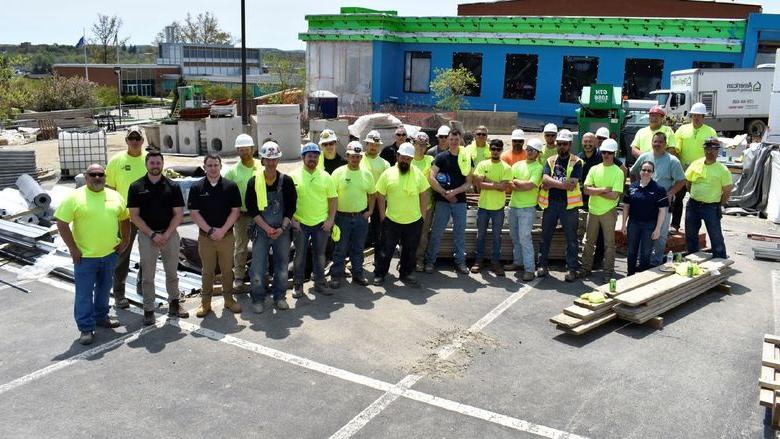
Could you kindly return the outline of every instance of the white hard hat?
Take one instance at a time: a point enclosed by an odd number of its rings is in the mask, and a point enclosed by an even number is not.
[[[143,134],[141,128],[137,125],[133,125],[128,128],[127,132],[126,137],[128,137],[132,134],[138,134],[139,136],[143,136]]]
[[[415,156],[415,149],[413,145],[411,143],[405,142],[400,145],[398,150],[398,154],[402,156],[413,157]]]
[[[700,102],[697,102],[693,104],[689,113],[692,114],[705,115],[707,114],[706,105]]]
[[[511,136],[511,140],[525,140],[524,130],[520,129],[515,129],[514,131],[513,129]]]
[[[597,129],[596,134],[595,132],[596,137],[600,137],[606,139],[610,138],[610,133],[608,128],[604,127],[601,127]]]
[[[359,141],[351,141],[353,142],[349,142],[345,149],[346,154],[348,155],[350,154],[363,155],[363,147]]]
[[[549,123],[544,126],[543,133],[557,133],[558,131],[558,129],[556,125],[551,123]]]
[[[336,142],[338,141],[338,137],[337,137],[335,132],[331,129],[326,129],[321,132],[319,140],[319,145],[322,145],[323,143]]]
[[[421,131],[420,131],[414,136],[414,140],[423,144],[427,145],[429,142],[429,137],[425,132]]]
[[[542,152],[544,148],[543,142],[540,139],[536,138],[532,138],[527,142],[526,147],[526,149],[533,149],[539,152]]]
[[[610,152],[614,153],[617,152],[618,148],[618,144],[617,143],[614,139],[609,138],[605,140],[599,148],[600,151],[605,152]]]
[[[282,153],[277,143],[273,141],[266,141],[261,147],[259,154],[261,158],[272,159],[278,159],[282,157]]]
[[[252,137],[250,135],[246,134],[241,134],[236,137],[234,145],[235,148],[244,147],[248,147],[250,148],[254,146],[254,141]]]
[[[377,144],[381,143],[381,136],[379,132],[375,130],[370,130],[372,131],[369,131],[364,141],[366,142],[373,143],[377,143]]]
[[[567,129],[563,129],[557,134],[556,141],[563,142],[572,142],[573,140],[573,134]]]
[[[450,129],[448,126],[444,125],[440,126],[437,132],[437,137],[440,136],[448,136],[450,131]]]

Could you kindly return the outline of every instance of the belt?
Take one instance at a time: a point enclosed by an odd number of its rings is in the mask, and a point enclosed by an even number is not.
[[[347,212],[337,211],[337,215],[343,216],[350,217],[362,216],[363,215],[365,211],[355,212]]]
[[[709,203],[703,202],[698,201],[692,198],[689,199],[694,203],[697,204],[704,206],[719,206],[722,204],[719,202],[713,202]]]
[[[199,230],[199,235],[204,237],[208,237],[208,233],[202,230]],[[232,235],[233,233],[233,231],[231,227],[224,236]]]

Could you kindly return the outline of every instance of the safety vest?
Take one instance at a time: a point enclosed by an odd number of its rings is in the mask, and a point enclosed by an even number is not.
[[[267,201],[266,184],[264,174],[264,166],[258,166],[255,175],[255,186],[254,186],[257,202],[257,207],[261,213],[267,206]]]
[[[579,184],[577,184],[573,190],[567,191],[567,210],[583,206],[583,200]],[[549,204],[549,190],[547,189],[541,188],[538,195],[538,205],[544,210]],[[570,179],[574,167],[581,159],[574,154],[570,154],[570,158],[566,170],[566,177]],[[554,170],[556,160],[559,156],[555,155],[547,159],[551,171]]]

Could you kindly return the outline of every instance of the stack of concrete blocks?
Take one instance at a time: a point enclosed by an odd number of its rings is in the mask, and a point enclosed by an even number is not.
[[[183,120],[178,123],[179,154],[198,155],[199,153],[200,131],[205,129],[206,125],[203,120]]]
[[[160,127],[160,149],[163,154],[168,153],[179,153],[178,125],[172,124],[162,124]]]
[[[207,134],[207,150],[210,153],[229,154],[235,153],[234,143],[237,136],[243,133],[243,129],[240,116],[233,117],[209,118],[205,119],[205,127]]]
[[[334,131],[338,137],[337,148],[337,152],[344,158],[346,145],[349,143],[349,125],[347,120],[335,119],[314,119],[309,121],[309,135],[312,142],[317,143],[319,142],[320,133],[326,129],[330,129]]]
[[[300,152],[301,140],[300,109],[299,105],[295,104],[279,104],[275,105],[258,105],[257,110],[256,127],[254,132],[256,144],[260,147],[267,139],[272,139],[279,144],[284,159],[294,159],[298,157]]]

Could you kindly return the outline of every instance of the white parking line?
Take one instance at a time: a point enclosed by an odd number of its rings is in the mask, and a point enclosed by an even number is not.
[[[393,384],[331,366],[251,342],[176,318],[167,320],[167,316],[163,315],[157,318],[155,325],[143,328],[69,358],[61,361],[0,386],[0,394],[29,383],[76,363],[87,359],[138,338],[142,335],[162,327],[167,323],[171,326],[274,359],[377,390],[385,392],[386,404],[378,404],[370,411],[371,406],[363,411],[367,423],[397,398],[402,397],[519,431],[526,432],[548,438],[563,439],[586,439],[581,436],[475,407],[422,392],[416,391],[409,388],[423,377],[419,375],[409,375],[397,384]],[[469,331],[480,331],[529,291],[531,286],[527,286],[506,299],[489,313],[469,328]],[[457,350],[457,346],[464,341],[457,337],[451,344],[444,347],[436,353],[442,358],[446,358]],[[42,278],[41,282],[69,291],[74,286],[49,278]],[[355,423],[349,428],[357,432],[366,423]],[[141,310],[130,308],[131,313],[141,314]]]
[[[401,396],[398,391],[411,389],[424,375],[410,374],[397,383],[393,390],[382,395],[331,436],[330,439],[347,439],[356,433],[391,404]],[[468,332],[479,332],[530,291],[533,286],[527,285],[511,295],[494,308],[469,328]],[[437,351],[437,355],[440,359],[445,360],[463,346],[463,336],[458,336],[454,340]]]

